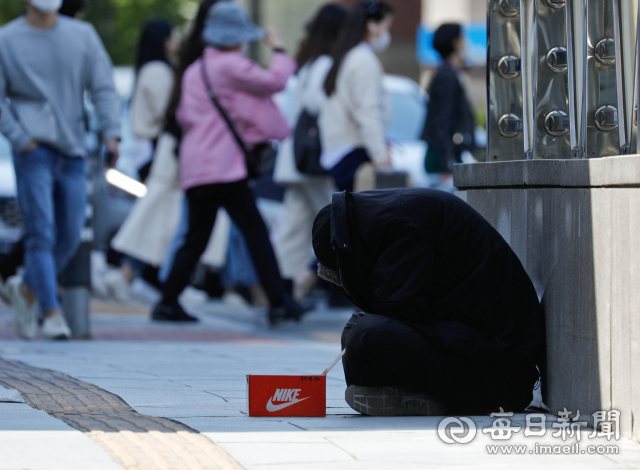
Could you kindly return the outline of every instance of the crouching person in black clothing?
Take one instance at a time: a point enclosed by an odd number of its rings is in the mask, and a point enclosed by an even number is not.
[[[354,315],[343,332],[342,344],[346,351],[343,362],[347,384],[346,400],[352,408],[367,415],[424,415],[489,413],[502,407],[506,411],[522,411],[530,404],[544,348],[544,327],[539,302],[533,285],[518,258],[498,232],[472,208],[460,199],[445,192],[426,189],[399,189],[334,194],[332,203],[318,214],[313,229],[314,250],[319,261],[319,275],[333,283],[365,314]]]

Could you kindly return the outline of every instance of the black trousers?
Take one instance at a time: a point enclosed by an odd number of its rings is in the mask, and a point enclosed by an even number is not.
[[[523,411],[532,401],[532,390],[539,376],[535,363],[531,362],[503,367],[477,365],[468,360],[454,355],[438,346],[423,333],[410,325],[395,319],[375,314],[358,314],[353,316],[343,331],[342,345],[346,350],[343,363],[347,385],[374,386],[401,386],[407,389],[427,394],[446,403],[451,414],[481,414],[497,411],[500,406],[506,411]]]
[[[362,148],[357,148],[343,158],[335,167],[330,170],[330,174],[333,178],[337,188],[340,191],[352,192],[353,191],[355,175],[361,164],[371,161],[367,154],[366,150]]]
[[[243,234],[260,280],[273,308],[284,305],[284,286],[265,224],[257,208],[254,197],[246,181],[205,185],[189,189],[186,193],[189,203],[189,228],[183,245],[177,253],[170,273],[163,288],[163,303],[170,304],[176,302],[179,296],[188,284],[198,262],[206,248],[214,226],[218,209],[223,206]]]

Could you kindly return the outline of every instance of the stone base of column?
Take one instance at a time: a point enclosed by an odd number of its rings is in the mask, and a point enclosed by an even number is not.
[[[547,377],[544,386],[545,402],[555,414],[566,408],[593,422],[592,414],[600,410],[620,410],[620,433],[640,442],[640,155],[586,160],[535,160],[455,165],[454,176],[458,194],[481,214],[501,233],[517,254],[533,281],[545,311],[547,339]]]

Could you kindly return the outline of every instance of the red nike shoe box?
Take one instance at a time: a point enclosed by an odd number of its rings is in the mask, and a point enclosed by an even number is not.
[[[291,375],[247,375],[247,403],[249,416],[256,416],[265,417],[269,416],[290,417],[326,417],[326,375],[295,376]]]

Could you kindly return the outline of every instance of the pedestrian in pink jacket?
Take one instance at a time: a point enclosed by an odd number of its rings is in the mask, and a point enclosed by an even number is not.
[[[187,285],[200,257],[205,250],[214,225],[218,208],[224,207],[244,236],[261,283],[267,294],[271,307],[269,313],[272,324],[287,318],[299,319],[304,310],[286,293],[266,227],[257,209],[254,197],[248,186],[248,173],[244,153],[227,123],[208,94],[209,87],[247,148],[272,140],[284,140],[290,131],[286,120],[275,105],[272,96],[285,88],[288,78],[295,72],[296,64],[281,48],[279,40],[273,35],[267,35],[266,42],[275,50],[271,66],[267,71],[241,53],[245,44],[264,38],[266,33],[252,23],[239,2],[225,0],[217,3],[209,10],[203,33],[203,40],[207,45],[202,58],[190,66],[183,75],[181,99],[176,115],[183,132],[180,151],[181,182],[189,203],[189,227],[184,244],[177,253],[172,269],[163,289],[163,299],[153,310],[152,319],[162,321],[198,321],[184,311],[178,302],[178,297]]]

